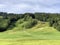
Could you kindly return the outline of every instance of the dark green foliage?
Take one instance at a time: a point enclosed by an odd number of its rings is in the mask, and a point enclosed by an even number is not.
[[[60,30],[60,25],[57,25],[56,28],[59,32]]]
[[[34,19],[35,19],[35,15],[31,13],[25,13],[24,16],[25,18],[25,14],[26,15],[33,18]]]
[[[22,21],[27,22],[21,27],[27,28],[31,28],[37,24],[37,20],[32,18],[31,16],[27,15],[26,14]],[[21,22],[20,21],[20,23],[21,23]]]
[[[37,20],[33,19],[29,21],[23,26],[26,28],[31,28],[37,24]]]
[[[29,15],[25,15],[24,20],[24,21],[28,21],[29,17],[30,19]]]
[[[2,32],[6,30],[7,29],[10,22],[8,19],[0,19],[0,32]]]
[[[47,22],[45,21],[47,21],[49,17],[47,16],[50,16],[44,13],[35,13],[35,18],[41,21]]]
[[[49,26],[54,26],[52,25],[56,22],[52,19],[50,19],[49,24]]]
[[[20,19],[23,19],[23,21],[21,20],[20,23],[20,24],[24,22],[28,22],[22,26],[26,27],[24,28],[30,28],[37,24],[37,21],[49,22],[49,25],[57,29],[58,31],[60,28],[60,14],[55,13],[57,14],[51,13],[34,13],[36,14],[30,13],[20,14],[8,13],[4,12],[0,12],[0,31],[14,28],[15,26],[16,21],[20,20]]]

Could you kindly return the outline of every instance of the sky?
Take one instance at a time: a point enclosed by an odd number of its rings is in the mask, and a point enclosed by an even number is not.
[[[60,13],[60,0],[0,0],[0,12],[4,12],[13,13],[27,13],[27,12],[31,13],[40,12],[53,13]]]

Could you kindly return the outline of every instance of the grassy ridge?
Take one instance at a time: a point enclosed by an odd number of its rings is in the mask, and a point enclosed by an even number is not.
[[[1,38],[0,36],[0,39],[51,39],[55,40],[56,39],[60,39],[60,32],[59,32],[55,29],[53,27],[49,27],[49,26],[47,22],[43,24],[42,22],[38,22],[38,24],[34,26],[34,27],[29,29],[21,28],[20,29],[21,25],[22,25],[26,23],[25,21],[24,23],[20,24],[16,27],[11,30],[1,33],[0,34]],[[21,31],[21,29],[22,29],[22,30]]]
[[[40,22],[40,20],[37,24],[37,26],[36,24],[33,28],[27,29],[26,29],[21,26],[28,23],[26,22],[24,22],[21,24],[16,23],[17,26],[15,27],[11,30],[10,30],[0,33],[0,44],[3,45],[60,45],[60,32],[59,32],[55,29],[53,27],[49,27],[48,22],[43,23],[45,22]]]

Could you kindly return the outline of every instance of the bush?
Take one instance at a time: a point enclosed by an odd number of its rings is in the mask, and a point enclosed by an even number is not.
[[[21,24],[25,21],[22,19],[21,19],[19,20],[19,24]]]
[[[28,19],[30,19],[29,15],[25,15],[24,20],[24,21],[28,21]]]
[[[26,28],[31,28],[37,24],[37,20],[33,19],[32,20],[27,22],[24,26]]]
[[[60,31],[60,24],[56,23],[55,24],[54,22],[53,27],[59,31]]]
[[[0,19],[0,32],[2,32],[6,30],[10,22],[8,19]]]
[[[24,23],[24,19],[20,19],[14,24],[17,26],[20,24]]]
[[[60,26],[59,24],[56,28],[59,32],[60,30]]]

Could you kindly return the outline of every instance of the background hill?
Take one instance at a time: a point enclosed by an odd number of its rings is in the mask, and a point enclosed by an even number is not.
[[[59,45],[60,43],[59,39],[60,41],[60,14],[55,14],[51,13],[53,14],[49,13],[33,13],[35,14],[31,13],[20,14],[16,14],[10,13],[0,12],[0,44],[3,45],[51,45],[49,44],[54,45],[56,45],[54,44]]]
[[[2,35],[0,38],[7,38],[5,39],[10,38],[14,38],[27,39],[60,39],[60,35],[59,37],[60,31],[59,33],[60,29],[60,14],[56,14],[44,13],[33,13],[35,14],[31,13],[19,14],[8,13],[10,14],[2,12],[1,12],[0,13],[0,30],[1,34],[0,35]],[[4,37],[4,35],[5,35],[5,36]]]
[[[53,31],[55,28],[56,31],[60,31],[60,14],[55,13],[57,14],[55,14],[51,13],[53,14],[49,13],[33,13],[35,14],[31,13],[20,14],[16,14],[10,13],[0,12],[0,32],[2,32],[11,30],[15,30],[19,31],[17,30],[21,31],[19,30],[31,29],[32,27],[32,29],[36,28],[40,29],[39,28],[47,27],[52,28],[50,27],[54,28]],[[37,25],[37,26],[36,27],[36,25]]]

